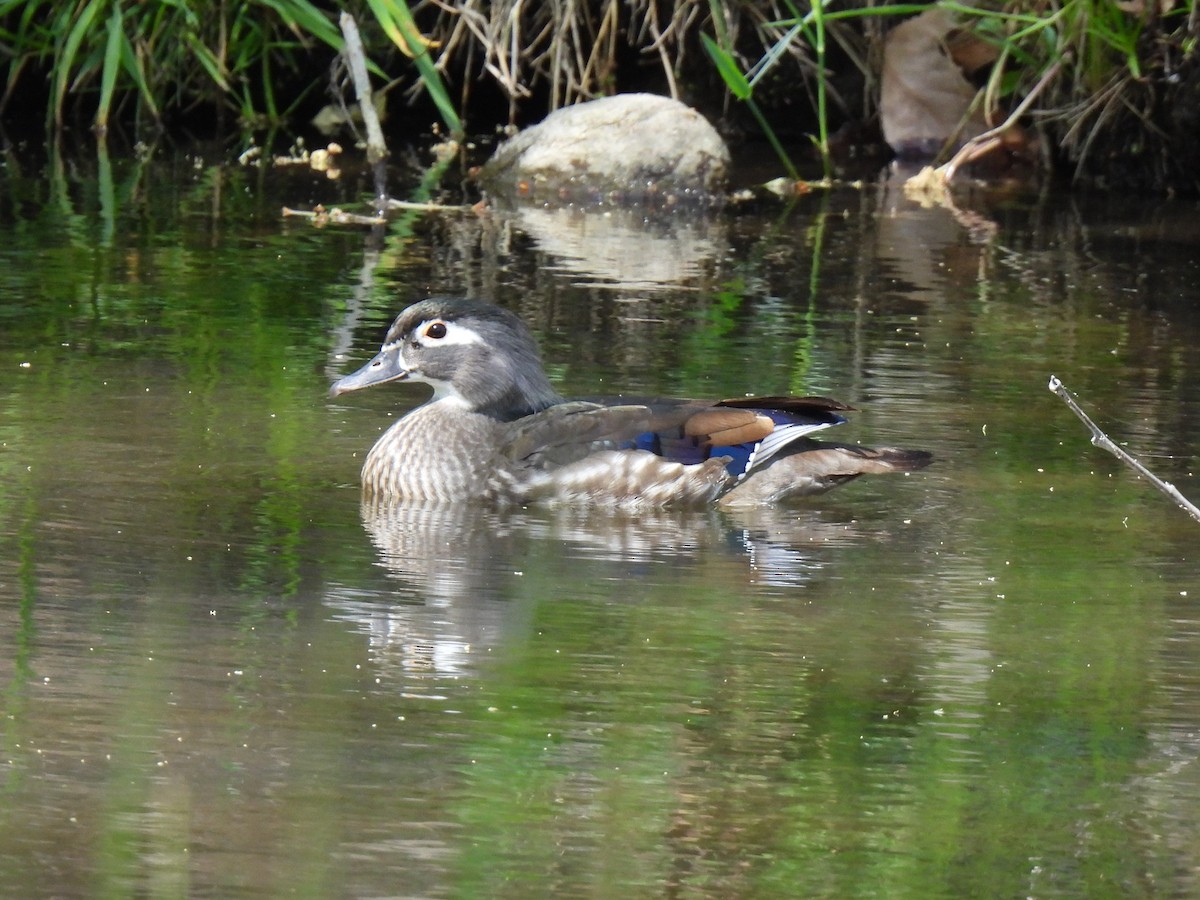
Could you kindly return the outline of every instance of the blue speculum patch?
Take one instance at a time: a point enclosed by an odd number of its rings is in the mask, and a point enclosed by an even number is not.
[[[680,429],[672,433],[654,432],[644,432],[633,439],[620,444],[620,449],[635,449],[644,450],[667,459],[689,465],[700,463],[710,458],[725,456],[732,457],[725,467],[731,475],[739,476],[745,473],[752,455],[760,442],[749,442],[733,445],[710,445],[702,438],[685,436]],[[811,426],[813,430],[844,424],[847,420],[842,416],[831,411],[807,412],[793,412],[771,409],[756,409],[755,413],[769,417],[777,426]]]

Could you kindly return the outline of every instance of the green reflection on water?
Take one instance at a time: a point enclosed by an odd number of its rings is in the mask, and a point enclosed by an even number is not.
[[[852,896],[1142,896],[1187,892],[1197,832],[1194,733],[1200,714],[1192,673],[1197,618],[1186,601],[1194,534],[1170,507],[1095,452],[1043,385],[1049,366],[1079,373],[1075,387],[1151,453],[1179,452],[1197,418],[1195,334],[1090,288],[1048,298],[1028,271],[1010,281],[993,272],[977,290],[900,288],[865,247],[879,219],[775,219],[722,290],[661,311],[662,325],[632,325],[659,355],[624,359],[591,336],[557,337],[551,360],[581,386],[637,376],[694,395],[803,385],[867,402],[846,436],[933,447],[939,464],[914,478],[858,484],[787,516],[747,521],[698,517],[648,532],[650,551],[595,520],[558,529],[552,516],[487,520],[389,561],[361,527],[354,478],[361,452],[411,394],[383,394],[340,407],[324,401],[330,342],[369,253],[362,235],[301,233],[259,217],[254,175],[203,170],[166,212],[149,202],[135,218],[116,163],[110,229],[90,204],[16,218],[5,246],[0,532],[15,552],[0,562],[5,684],[0,869],[6,884],[60,893],[241,894]],[[446,282],[414,221],[385,242],[383,272],[394,284]],[[364,356],[400,300],[383,283],[369,288],[351,351]],[[240,217],[194,218],[221,193],[250,192]],[[510,273],[504,288],[539,310],[546,284]],[[875,261],[852,270],[850,248]]]
[[[484,732],[473,744],[459,814],[467,829],[463,891],[489,894],[531,877],[550,878],[568,893],[673,885],[728,896],[788,892],[803,895],[1008,896],[1028,890],[1121,892],[1142,879],[1151,844],[1128,840],[1141,825],[1129,782],[1146,752],[1144,712],[1156,634],[1124,627],[1143,600],[1102,603],[1110,589],[1127,587],[1120,577],[1063,584],[1045,555],[1029,564],[1031,585],[1057,588],[1052,602],[1019,599],[1029,585],[1014,585],[1004,600],[981,596],[989,621],[975,687],[938,673],[964,647],[929,635],[956,626],[952,617],[939,622],[933,588],[915,567],[886,577],[843,571],[837,594],[818,589],[810,604],[745,607],[747,597],[695,583],[657,585],[652,576],[634,596],[617,597],[601,587],[586,601],[550,597],[539,607],[530,639],[492,673],[473,713]],[[1079,611],[1064,621],[1059,603]]]

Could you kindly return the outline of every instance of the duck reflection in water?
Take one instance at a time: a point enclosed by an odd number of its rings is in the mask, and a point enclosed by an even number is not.
[[[526,572],[535,558],[539,576],[567,584],[586,568],[594,579],[613,580],[667,566],[680,572],[711,568],[706,583],[723,582],[738,590],[749,584],[800,585],[821,571],[826,556],[867,539],[887,539],[886,532],[874,533],[870,524],[845,518],[839,510],[813,510],[802,518],[777,507],[689,510],[567,506],[496,510],[478,504],[432,505],[363,500],[362,519],[384,569],[416,590],[423,602],[446,607],[469,600],[507,600],[527,586]]]
[[[795,591],[823,578],[827,567],[860,542],[908,539],[908,531],[898,533],[847,517],[838,509],[812,509],[802,516],[781,507],[702,508],[698,509],[557,506],[497,509],[474,503],[430,505],[366,499],[362,503],[363,521],[388,579],[371,587],[371,578],[333,588],[324,600],[336,618],[350,622],[367,637],[374,667],[413,694],[439,690],[440,678],[465,676],[487,659],[498,659],[505,648],[525,642],[540,615],[536,607],[547,601],[638,605],[663,602],[663,594],[696,600],[699,593],[740,597],[755,589]]]

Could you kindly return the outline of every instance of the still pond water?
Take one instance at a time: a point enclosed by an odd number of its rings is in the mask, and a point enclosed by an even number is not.
[[[10,158],[0,170],[0,877],[6,896],[276,897],[1200,897],[1200,526],[1099,449],[1045,383],[1057,374],[1115,438],[1192,498],[1200,497],[1200,209],[1193,203],[1026,193],[962,193],[957,210],[919,207],[891,180],[675,220],[538,209],[516,216],[407,212],[380,232],[281,218],[279,208],[354,200],[367,184],[189,159],[42,166]],[[400,307],[432,292],[488,296],[520,312],[536,331],[554,381],[566,395],[629,392],[700,396],[795,392],[830,394],[861,408],[839,438],[932,450],[937,464],[912,476],[863,480],[789,510],[655,514],[486,509],[359,511],[357,466],[381,428],[425,397],[420,387],[395,386],[328,401],[327,383],[368,357]]]

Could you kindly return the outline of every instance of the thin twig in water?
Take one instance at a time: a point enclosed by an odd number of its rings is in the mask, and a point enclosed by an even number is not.
[[[321,206],[311,210],[301,210],[284,206],[282,210],[283,217],[297,217],[313,219],[317,224],[384,225],[387,220],[381,212],[371,215],[364,215],[348,212],[338,208],[327,209]],[[438,212],[464,212],[470,210],[470,206],[444,204],[432,202],[421,202],[405,201],[388,198],[384,203],[384,211],[393,210],[408,210]]]
[[[1200,523],[1200,509],[1193,504],[1171,484],[1157,477],[1135,458],[1117,445],[1094,423],[1080,407],[1074,397],[1056,376],[1051,375],[1048,386],[1050,391],[1060,397],[1068,407],[1085,425],[1091,433],[1091,443],[1111,453],[1146,479],[1159,490],[1172,499],[1196,521]]]

